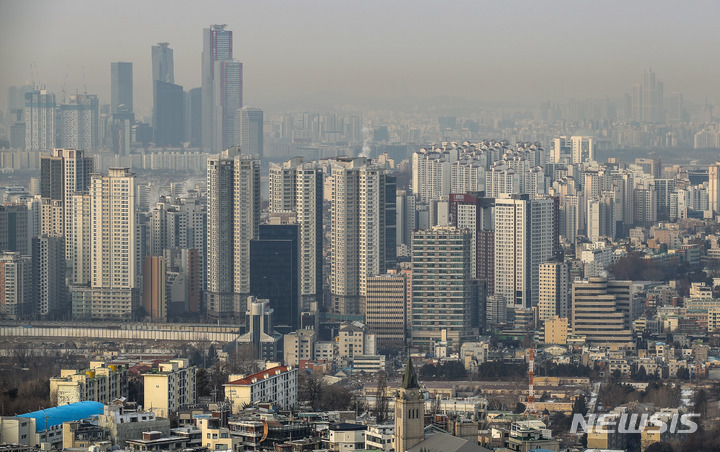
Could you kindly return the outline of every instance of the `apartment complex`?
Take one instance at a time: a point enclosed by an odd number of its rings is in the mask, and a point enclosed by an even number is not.
[[[246,406],[250,406],[259,402],[270,402],[286,409],[294,408],[297,404],[297,377],[298,369],[285,366],[277,366],[224,384],[226,398],[232,403],[232,413],[239,413]]]
[[[175,412],[183,405],[195,403],[196,399],[196,368],[189,365],[189,359],[175,359],[160,364],[158,368],[150,373],[143,374],[144,386],[144,407],[148,410],[153,411],[158,417],[166,417]]]

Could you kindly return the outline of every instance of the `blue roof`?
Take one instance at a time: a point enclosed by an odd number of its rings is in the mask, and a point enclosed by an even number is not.
[[[36,432],[40,432],[44,431],[48,428],[60,425],[65,422],[73,421],[77,421],[88,418],[94,415],[103,414],[105,406],[101,403],[92,401],[83,401],[76,403],[49,408],[20,415],[17,417],[36,418]]]

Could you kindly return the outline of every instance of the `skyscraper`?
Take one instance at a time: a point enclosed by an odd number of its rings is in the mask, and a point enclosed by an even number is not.
[[[111,65],[111,113],[114,115],[121,112],[133,113],[133,67],[131,62],[113,62]]]
[[[342,158],[332,161],[331,172],[332,181],[331,220],[331,273],[330,282],[332,311],[342,314],[362,314],[367,278],[381,274],[394,265],[396,260],[396,232],[395,228],[396,216],[396,186],[395,177],[388,175],[384,169],[370,165],[365,158]]]
[[[202,147],[212,152],[220,150],[213,147],[213,142],[215,130],[213,123],[215,114],[214,101],[214,94],[215,62],[228,60],[232,60],[232,31],[225,29],[226,25],[211,25],[211,27],[203,30],[202,75]]]
[[[216,318],[235,315],[242,316],[245,311],[245,300],[250,291],[250,241],[257,237],[260,214],[260,163],[256,156],[241,154],[238,147],[228,149],[208,159],[207,178],[208,201],[207,218],[207,295],[206,303],[208,315]]]
[[[389,273],[368,278],[366,296],[366,309],[365,314],[366,324],[377,337],[377,347],[383,349],[387,348],[398,349],[405,347],[405,334],[407,329],[406,316],[406,309],[407,275],[400,273]]]
[[[180,146],[184,138],[185,114],[183,88],[179,85],[174,84],[173,50],[169,48],[169,43],[164,42],[152,47],[153,97],[154,101],[153,118],[153,129],[155,146]]]
[[[213,98],[213,148],[224,149],[236,145],[237,141],[235,137],[235,119],[236,111],[242,107],[242,92],[243,64],[235,60],[214,61]]]
[[[169,48],[169,43],[165,42],[161,42],[151,47],[152,61],[152,71],[153,81],[162,81],[168,83],[174,83],[174,73],[173,50]]]
[[[549,196],[532,198],[528,195],[502,195],[495,199],[495,295],[502,295],[507,300],[509,308],[529,308],[538,304],[539,265],[559,255],[558,234],[559,230],[557,200]]]
[[[280,164],[270,163],[270,212],[277,213],[292,211],[296,212],[296,220],[300,227],[300,259],[302,306],[303,311],[312,310],[315,303],[321,303],[323,298],[322,293],[323,282],[322,277],[323,253],[322,246],[323,240],[323,184],[324,180],[322,167],[316,163],[304,163],[302,158],[296,158]]]
[[[255,154],[262,156],[264,151],[263,140],[263,112],[260,108],[244,107],[236,111],[235,120],[235,129],[234,133],[235,139],[235,144],[240,146],[243,152]]]
[[[47,152],[51,151],[55,146],[55,122],[56,106],[55,95],[44,90],[28,92],[25,96],[25,108],[24,112],[25,130],[25,150]]]
[[[191,147],[200,147],[202,144],[202,88],[193,88],[185,93],[184,107],[185,109],[185,136],[184,141],[189,142]]]

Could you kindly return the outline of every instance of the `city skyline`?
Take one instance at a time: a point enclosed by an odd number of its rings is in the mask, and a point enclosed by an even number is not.
[[[456,2],[416,6],[407,2],[348,4],[341,6],[325,2],[275,5],[216,2],[207,4],[156,2],[142,5],[142,14],[136,17],[132,2],[114,12],[112,23],[101,20],[108,11],[92,2],[78,1],[59,4],[48,2],[30,7],[18,2],[5,2],[0,23],[4,42],[14,42],[1,51],[0,94],[4,100],[8,86],[34,82],[59,95],[63,88],[69,93],[86,91],[99,96],[101,103],[110,103],[107,63],[120,60],[134,63],[136,113],[151,116],[152,64],[147,48],[158,42],[169,42],[175,52],[176,83],[188,89],[201,86],[202,29],[213,23],[226,23],[235,34],[234,57],[245,64],[246,105],[265,107],[290,102],[377,102],[394,105],[433,98],[532,104],[549,99],[558,101],[629,94],[645,69],[652,68],[663,80],[665,93],[683,92],[686,100],[698,103],[719,101],[720,95],[714,85],[720,69],[711,59],[713,40],[711,18],[720,6],[709,1],[693,9],[677,5],[664,5],[653,10],[653,21],[645,21],[650,2],[623,3],[620,15],[610,4],[581,6],[568,2],[522,3],[513,6]],[[83,27],[55,27],[74,18],[79,10],[84,18]],[[678,23],[693,23],[680,35],[674,32]],[[169,10],[178,13],[172,21],[162,20]],[[270,26],[258,17],[273,17]],[[66,45],[58,50],[57,41]]]

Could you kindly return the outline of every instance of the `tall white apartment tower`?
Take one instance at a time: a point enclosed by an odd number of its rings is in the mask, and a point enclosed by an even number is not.
[[[331,275],[330,282],[332,311],[342,314],[359,314],[363,312],[363,300],[365,293],[367,278],[385,273],[388,267],[392,267],[396,259],[396,187],[395,178],[386,174],[385,170],[368,164],[367,159],[338,158],[331,166],[332,201],[331,206]]]
[[[250,240],[257,237],[260,215],[260,162],[256,155],[241,155],[239,147],[234,147],[208,158],[207,175],[208,205],[207,210],[207,284],[206,303],[208,315],[217,318],[225,316],[243,316],[245,311],[245,301],[250,292]]]
[[[303,311],[311,310],[313,303],[322,303],[322,265],[323,261],[322,248],[323,219],[322,215],[323,205],[323,171],[321,166],[314,162],[305,164],[300,156],[281,164],[270,163],[270,212],[275,213],[291,211],[295,212],[297,221],[300,227],[300,271],[301,275],[300,284],[303,307]]]
[[[720,214],[720,160],[714,164],[709,166],[708,175],[709,175],[708,186],[708,194],[710,210]]]
[[[527,308],[538,305],[539,269],[541,264],[559,255],[558,233],[559,226],[557,204],[555,197],[545,196],[532,198],[528,195],[506,194],[495,199],[495,294],[505,297],[510,308]]]

